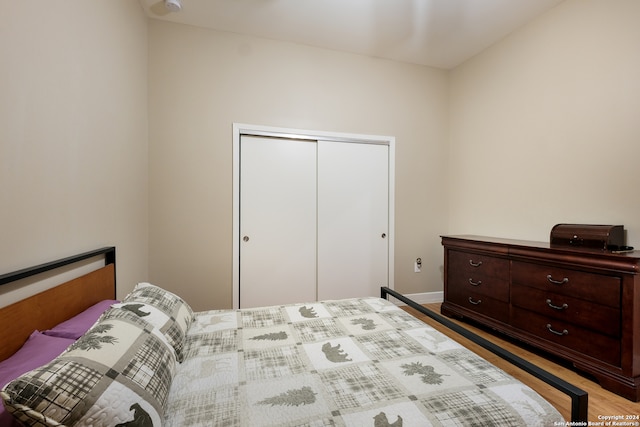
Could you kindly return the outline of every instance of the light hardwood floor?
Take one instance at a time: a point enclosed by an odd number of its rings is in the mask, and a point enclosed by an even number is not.
[[[598,383],[574,370],[571,365],[560,361],[554,361],[542,355],[534,350],[521,347],[517,342],[475,326],[469,323],[450,319],[462,325],[466,328],[496,344],[588,392],[589,409],[588,418],[590,422],[599,423],[605,421],[602,417],[611,416],[640,416],[640,402],[633,402],[603,389]],[[407,306],[401,306],[408,312],[468,348],[529,386],[554,405],[567,421],[570,421],[570,401],[569,397],[540,380],[512,365],[493,353],[473,343],[467,339],[448,329],[434,320]],[[440,314],[440,304],[424,304],[425,307]],[[624,421],[637,422],[640,426],[640,419],[630,420],[621,419],[617,422]]]

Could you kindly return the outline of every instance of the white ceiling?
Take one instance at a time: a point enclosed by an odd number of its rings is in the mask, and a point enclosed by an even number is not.
[[[169,13],[164,6],[164,0],[139,0],[149,17],[179,23],[290,42],[448,69],[455,67],[541,14],[564,0],[181,0],[182,8],[181,12]]]

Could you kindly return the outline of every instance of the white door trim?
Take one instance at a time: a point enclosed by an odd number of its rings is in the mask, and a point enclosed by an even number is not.
[[[395,137],[374,135],[342,133],[274,127],[248,124],[233,123],[233,226],[232,235],[233,257],[232,288],[234,309],[239,307],[239,272],[240,266],[239,262],[240,250],[239,242],[240,238],[240,209],[239,205],[240,195],[240,177],[239,173],[240,159],[240,135],[248,135],[278,137],[297,139],[325,140],[334,141],[356,143],[384,144],[389,146],[389,211],[388,216],[389,222],[388,237],[389,241],[388,278],[388,285],[392,290],[394,286],[394,242],[395,232],[394,225],[395,199],[394,195],[395,183]]]

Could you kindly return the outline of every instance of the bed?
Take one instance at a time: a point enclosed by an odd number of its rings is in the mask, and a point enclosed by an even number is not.
[[[104,255],[105,267],[0,310],[0,324],[12,324],[12,328],[0,328],[0,377],[8,360],[31,361],[27,347],[38,356],[49,353],[50,360],[37,360],[0,386],[6,411],[0,415],[0,425],[9,425],[18,419],[26,425],[49,426],[65,425],[124,426],[255,426],[268,425],[345,426],[512,425],[565,425],[565,421],[552,405],[526,386],[388,301],[388,294],[415,307],[423,308],[390,289],[381,290],[385,298],[334,300],[248,309],[195,312],[177,295],[148,283],[139,283],[123,301],[115,301],[115,248],[104,248],[0,277],[0,284],[99,255]],[[586,421],[586,394],[543,372],[537,372],[570,395],[575,405],[571,421]],[[44,352],[45,340],[60,339],[55,350]],[[538,370],[516,360],[525,369]],[[29,315],[44,310],[46,315]]]

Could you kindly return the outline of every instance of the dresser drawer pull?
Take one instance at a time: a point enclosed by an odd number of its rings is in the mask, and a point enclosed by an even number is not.
[[[481,300],[474,301],[472,297],[469,297],[468,300],[471,304],[476,305],[480,304],[483,301]]]
[[[482,261],[474,262],[474,261],[470,259],[469,262],[470,265],[474,267],[478,267],[482,265]]]
[[[551,324],[547,324],[546,327],[551,333],[561,336],[566,335],[569,333],[567,329],[565,329],[561,332],[555,331],[556,330],[552,329]]]
[[[469,278],[468,280],[471,285],[474,286],[478,286],[482,284],[482,281],[480,280],[476,282],[473,281],[472,278]]]
[[[551,283],[558,285],[562,285],[563,284],[568,283],[569,279],[565,277],[560,281],[554,280],[551,275],[547,275],[547,280]]]
[[[547,305],[552,308],[558,310],[564,310],[568,308],[568,304],[565,303],[561,306],[554,305],[550,299],[547,299],[546,302]]]

